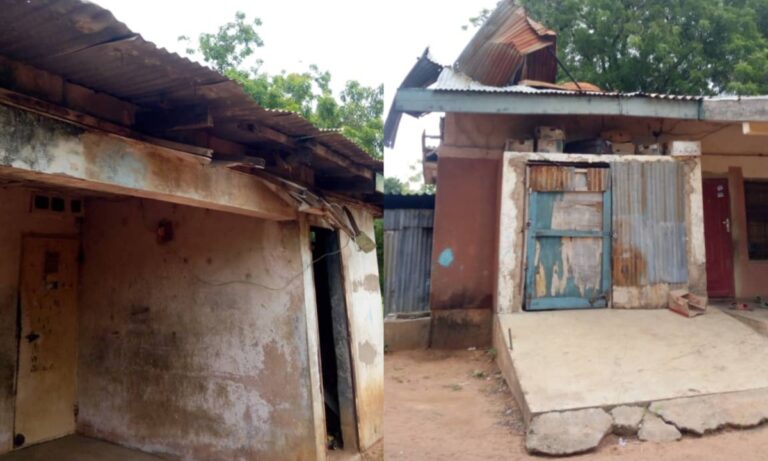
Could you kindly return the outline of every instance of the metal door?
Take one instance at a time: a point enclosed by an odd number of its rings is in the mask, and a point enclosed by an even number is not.
[[[21,322],[15,417],[15,443],[17,447],[48,440],[74,433],[75,428],[77,334],[77,302],[78,270],[77,265],[78,241],[74,239],[58,238],[27,237],[23,241],[20,284]]]
[[[731,234],[730,202],[728,184],[728,180],[721,178],[703,180],[706,262],[708,295],[712,297],[734,297],[733,261],[733,254]]]
[[[596,308],[607,307],[611,283],[611,207],[610,178],[607,168],[582,168],[563,166],[531,166],[529,170],[528,226],[526,244],[527,259],[526,278],[526,308],[530,310]]]

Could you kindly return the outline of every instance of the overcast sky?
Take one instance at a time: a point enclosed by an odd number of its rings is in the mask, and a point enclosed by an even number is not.
[[[385,116],[395,90],[424,48],[429,45],[433,55],[440,63],[449,64],[455,60],[472,35],[460,28],[482,9],[493,7],[497,0],[452,1],[440,0],[390,0],[382,3],[365,0],[289,0],[260,2],[240,0],[193,1],[185,0],[94,0],[99,4],[112,11],[116,18],[146,39],[181,55],[186,47],[176,40],[181,35],[195,37],[202,32],[213,32],[221,25],[233,19],[236,11],[244,11],[250,19],[258,16],[264,22],[259,32],[266,45],[258,51],[258,57],[264,60],[263,70],[273,73],[281,71],[305,71],[311,63],[331,72],[335,88],[340,89],[346,80],[355,79],[367,85],[385,84]],[[396,148],[385,152],[385,174],[405,179],[413,174],[408,167],[420,159],[421,133],[424,128],[436,133],[437,123],[434,117],[419,121],[405,115],[399,133]]]

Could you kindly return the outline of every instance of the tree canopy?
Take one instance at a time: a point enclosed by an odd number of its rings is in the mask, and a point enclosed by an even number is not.
[[[255,59],[249,68],[244,65],[264,43],[258,32],[261,20],[257,18],[249,22],[243,12],[237,12],[233,21],[219,27],[216,33],[201,33],[194,44],[188,37],[178,37],[191,45],[187,50],[187,54],[198,55],[209,65],[241,84],[246,92],[264,107],[297,112],[321,129],[337,129],[376,158],[383,158],[383,85],[368,87],[355,80],[347,81],[343,89],[338,95],[334,95],[331,86],[331,73],[312,65],[305,72],[285,72],[270,74],[261,71],[262,60]]]
[[[606,90],[693,94],[753,94],[768,93],[768,0],[519,0],[530,16],[558,33],[558,56],[577,80],[591,82]],[[485,10],[469,21],[471,25],[480,25],[490,12]],[[560,80],[568,79],[561,71]]]

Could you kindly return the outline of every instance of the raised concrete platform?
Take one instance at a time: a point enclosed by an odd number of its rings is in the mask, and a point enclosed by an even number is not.
[[[500,315],[496,321],[495,342],[499,355],[499,363],[513,391],[517,396],[527,420],[541,413],[599,407],[607,410],[619,405],[637,404],[702,395],[768,388],[768,339],[742,323],[716,309],[710,309],[705,315],[688,319],[667,310],[605,310],[559,311]],[[510,336],[513,349],[508,349]]]
[[[712,304],[723,312],[731,316],[740,321],[764,336],[768,336],[768,308],[763,304],[748,300],[739,302],[747,305],[750,310],[741,310],[733,309],[730,302],[716,302]]]
[[[0,456],[0,461],[137,461],[168,461],[174,458],[159,457],[106,442],[90,438],[75,435],[17,450],[8,454]]]

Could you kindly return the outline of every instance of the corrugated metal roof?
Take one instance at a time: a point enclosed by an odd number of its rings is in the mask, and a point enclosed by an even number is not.
[[[444,66],[437,63],[429,56],[429,48],[426,48],[404,79],[399,88],[425,88],[435,82]],[[402,112],[396,111],[390,111],[385,122],[384,131],[384,145],[388,147],[393,147],[396,139],[398,129],[402,116]],[[415,117],[420,117],[424,113],[408,113]]]
[[[384,196],[384,209],[434,209],[435,205],[435,194],[424,194],[403,194],[399,195],[393,194],[388,194]]]
[[[251,144],[260,142],[258,136],[245,130],[232,129],[227,123],[257,122],[294,138],[316,138],[317,142],[359,164],[383,172],[383,163],[370,157],[364,150],[339,133],[325,133],[299,115],[291,112],[267,110],[258,105],[238,84],[217,72],[145,40],[116,19],[107,9],[83,0],[5,0],[0,17],[0,54],[61,76],[69,81],[119,98],[146,108],[167,108],[206,102],[216,123],[212,133],[234,141]]]
[[[497,86],[485,85],[472,79],[466,75],[449,68],[444,68],[437,80],[429,89],[440,91],[454,91],[488,93],[546,95],[559,95],[579,97],[641,97],[658,99],[696,101],[705,99],[701,96],[661,94],[640,92],[630,92],[626,93],[618,92],[590,91],[574,91],[551,89],[542,89],[521,85]]]
[[[458,58],[456,68],[473,79],[486,85],[501,86],[516,82],[522,79],[533,79],[554,83],[557,71],[557,62],[553,53],[544,48],[551,48],[553,52],[556,45],[556,36],[555,32],[528,18],[524,9],[511,0],[503,0],[477,32]]]

